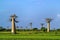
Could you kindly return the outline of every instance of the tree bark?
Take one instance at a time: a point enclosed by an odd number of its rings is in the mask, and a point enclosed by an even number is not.
[[[16,32],[15,24],[14,19],[12,16],[12,33],[15,34]]]
[[[47,26],[47,32],[50,32],[50,23],[48,21]]]

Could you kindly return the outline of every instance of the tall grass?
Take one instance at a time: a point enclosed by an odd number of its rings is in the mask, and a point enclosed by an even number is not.
[[[26,32],[24,31],[20,32],[17,32],[17,34],[11,34],[11,32],[0,32],[0,40],[2,39],[3,40],[60,40],[60,32],[48,32],[50,33],[44,32],[32,31],[33,32],[27,31]]]

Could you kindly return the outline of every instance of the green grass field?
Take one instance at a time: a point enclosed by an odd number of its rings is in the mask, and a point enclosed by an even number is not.
[[[17,32],[17,34],[11,34],[11,32],[0,32],[0,40],[60,40],[60,32],[55,33],[57,32],[48,32],[50,33],[44,32],[35,32],[37,31],[33,32],[34,31],[30,32],[24,31],[26,32]]]

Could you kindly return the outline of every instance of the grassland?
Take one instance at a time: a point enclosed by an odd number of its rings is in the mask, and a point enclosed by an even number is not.
[[[52,32],[46,33],[48,32],[43,32],[31,31],[33,32],[29,31],[20,31],[22,32],[17,32],[17,34],[11,34],[11,32],[0,32],[0,40],[60,40],[60,32]]]

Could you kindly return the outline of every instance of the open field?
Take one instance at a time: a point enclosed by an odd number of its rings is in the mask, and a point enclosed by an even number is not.
[[[31,31],[33,32],[29,32],[25,31],[27,32],[17,32],[17,34],[12,34],[9,32],[0,32],[0,40],[60,40],[60,32],[56,32],[58,33],[54,32],[47,33],[45,32],[38,32],[34,31],[36,32]]]

